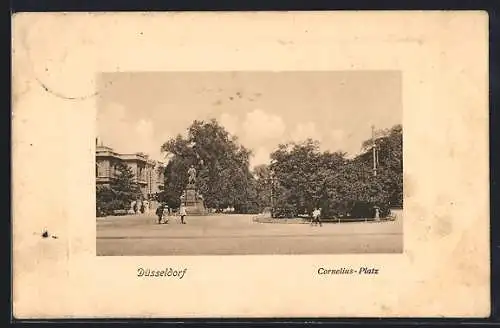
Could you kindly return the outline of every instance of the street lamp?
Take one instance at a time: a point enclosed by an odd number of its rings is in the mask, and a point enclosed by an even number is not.
[[[375,127],[376,126],[372,125],[372,143],[373,161],[373,175],[376,176],[377,176],[377,161],[378,163],[376,146],[375,137]]]
[[[270,194],[271,206],[271,217],[274,218],[275,207],[274,200],[274,190],[275,178],[274,171],[270,171],[269,178],[269,179],[271,186]]]
[[[375,128],[373,124],[372,127],[372,141],[373,161],[373,174],[375,178],[377,176],[378,156],[378,151],[375,136]],[[374,206],[375,213],[374,217],[375,221],[379,221],[380,219],[380,210],[378,206]]]
[[[378,134],[375,130],[375,126],[373,125],[371,126],[372,130],[372,135],[371,139],[372,147],[373,169],[373,176],[377,176],[378,167],[379,163],[379,147],[375,141],[381,137],[381,131],[378,132]]]

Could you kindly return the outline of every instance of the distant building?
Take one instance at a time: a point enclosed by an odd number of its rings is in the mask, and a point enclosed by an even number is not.
[[[134,182],[138,184],[142,194],[145,199],[151,199],[157,193],[163,189],[164,181],[163,163],[149,159],[147,155],[141,153],[129,154],[122,154],[115,152],[112,148],[96,144],[96,181],[97,185],[108,185],[115,176],[116,172],[116,166],[120,161],[124,162],[131,168],[134,175]]]

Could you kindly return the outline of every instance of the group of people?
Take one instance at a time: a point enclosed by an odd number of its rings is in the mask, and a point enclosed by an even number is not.
[[[158,218],[158,224],[167,224],[169,223],[169,219],[172,213],[170,208],[169,208],[167,204],[160,204],[156,210],[156,214]],[[185,208],[182,204],[179,209],[178,215],[180,216],[181,224],[186,224],[185,220],[186,214],[186,210]]]
[[[131,202],[131,205],[129,211],[130,214],[139,214],[139,213],[143,214],[149,212],[149,202],[146,200],[143,201],[139,200],[135,200]]]

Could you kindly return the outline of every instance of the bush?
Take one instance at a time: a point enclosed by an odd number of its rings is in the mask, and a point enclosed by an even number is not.
[[[259,214],[260,212],[260,208],[258,204],[254,202],[246,202],[248,203],[241,204],[234,206],[235,210],[235,213],[240,214]]]
[[[110,200],[112,201],[104,202],[98,202],[97,207],[97,216],[101,217],[102,216],[107,216],[115,214],[115,211],[126,211],[128,210],[128,206],[124,201],[120,200]]]
[[[275,218],[294,218],[298,216],[298,215],[297,211],[293,205],[289,204],[285,204],[285,205],[275,208],[272,213],[272,217]]]
[[[375,216],[376,207],[380,208],[379,209],[379,214],[380,218],[384,218],[388,216],[390,212],[389,204],[381,204],[364,201],[354,201],[351,205],[349,212],[350,216],[354,218],[374,218]]]
[[[344,202],[334,200],[330,201],[324,202],[318,206],[321,208],[321,217],[324,218],[333,218],[344,217],[348,213],[348,209],[349,207],[345,204],[348,202]]]
[[[102,208],[103,207],[98,205],[96,208],[96,216],[99,217],[104,217],[108,215],[110,215]]]

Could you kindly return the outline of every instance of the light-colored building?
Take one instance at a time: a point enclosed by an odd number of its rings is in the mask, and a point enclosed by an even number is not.
[[[116,165],[121,161],[126,163],[131,169],[134,174],[134,182],[138,184],[144,198],[149,200],[157,193],[163,189],[164,181],[164,167],[163,163],[149,159],[148,156],[142,153],[128,154],[122,154],[115,152],[112,148],[97,144],[96,147],[96,184],[103,185],[109,184],[116,174]]]

